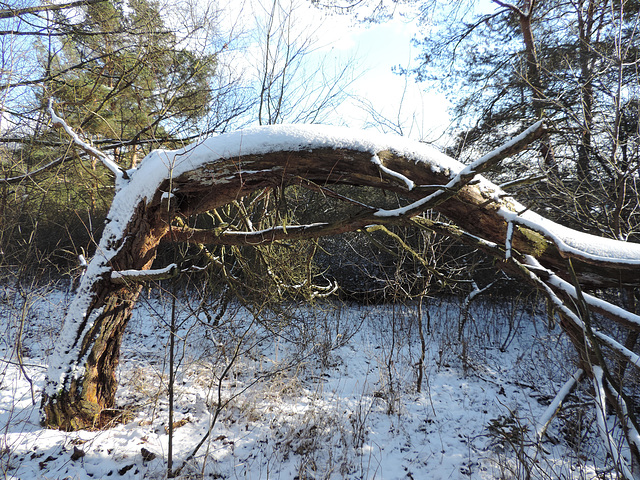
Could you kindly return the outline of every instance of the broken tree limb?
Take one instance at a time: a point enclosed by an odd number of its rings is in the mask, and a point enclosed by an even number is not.
[[[419,225],[466,241],[499,260],[499,268],[526,277],[533,267],[517,267],[516,260],[530,254],[544,269],[569,282],[566,257],[584,260],[573,264],[580,284],[595,287],[640,286],[640,245],[601,239],[580,233],[535,216],[493,184],[476,174],[524,148],[545,130],[540,122],[513,141],[468,167],[422,144],[402,138],[323,126],[280,126],[258,127],[216,137],[175,151],[157,150],[149,154],[115,194],[102,237],[67,315],[47,373],[42,404],[43,422],[52,428],[77,429],[100,423],[100,416],[115,403],[116,374],[121,338],[141,288],[139,282],[123,284],[113,282],[113,272],[150,270],[161,241],[188,241],[201,244],[225,242],[236,246],[342,233],[377,224]],[[281,225],[265,231],[252,231],[240,223],[214,233],[171,226],[174,221],[228,205],[259,190],[301,184],[301,180],[324,188],[337,184],[369,187],[394,193],[404,205],[392,211],[380,205],[362,206],[360,213],[330,222],[322,221],[305,225]],[[448,226],[416,218],[423,210],[433,208],[453,222]],[[513,222],[510,260],[505,260],[508,223]],[[585,332],[567,321],[566,330],[577,339]],[[436,185],[437,195],[424,193]]]
[[[536,435],[537,441],[541,441],[548,427],[559,411],[567,396],[572,392],[576,385],[580,382],[584,375],[584,370],[578,369],[567,382],[563,385],[538,421],[538,424],[536,428]]]
[[[412,216],[428,208],[435,208],[457,194],[461,189],[470,184],[477,175],[488,170],[506,158],[521,151],[537,138],[546,132],[544,122],[540,121],[535,124],[510,141],[463,168],[444,186],[433,193],[416,201],[409,205],[395,209],[380,209],[375,215],[380,217],[395,216]],[[413,182],[409,185],[409,190],[413,189]]]

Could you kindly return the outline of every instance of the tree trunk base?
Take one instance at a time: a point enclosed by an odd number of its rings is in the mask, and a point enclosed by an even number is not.
[[[43,426],[68,431],[101,428],[113,422],[122,412],[115,408],[115,396],[117,388],[117,382],[115,373],[118,363],[122,338],[141,288],[139,284],[131,288],[125,287],[111,292],[107,297],[103,313],[97,318],[87,337],[96,339],[91,343],[87,343],[87,349],[91,348],[84,366],[86,372],[79,378],[69,380],[67,387],[60,390],[53,396],[43,395],[41,410]],[[80,352],[79,358],[84,358],[84,352]]]
[[[84,429],[93,429],[100,428],[102,407],[98,404],[82,398],[78,393],[77,385],[75,382],[68,391],[61,391],[54,397],[43,396],[42,405],[42,424],[48,428],[53,428],[68,431],[72,431]]]

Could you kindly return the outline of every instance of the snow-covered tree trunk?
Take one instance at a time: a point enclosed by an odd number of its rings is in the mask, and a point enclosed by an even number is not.
[[[143,201],[138,204],[124,229],[117,228],[118,219],[110,218],[109,222],[117,224],[115,229],[107,228],[95,257],[90,263],[79,289],[70,307],[50,365],[47,384],[42,401],[42,414],[48,426],[69,430],[96,427],[110,420],[115,404],[115,395],[117,387],[115,372],[118,362],[122,337],[141,288],[141,283],[124,284],[112,281],[112,272],[124,269],[147,270],[155,259],[155,251],[167,228],[158,211],[158,206],[148,205]]]
[[[501,268],[528,279],[562,306],[577,295],[571,292],[571,274],[566,261],[571,257],[578,281],[597,286],[639,285],[640,245],[601,239],[576,232],[546,220],[523,207],[490,182],[477,175],[509,155],[521,150],[545,132],[540,122],[503,147],[466,166],[426,146],[406,139],[328,127],[278,126],[256,128],[217,137],[177,151],[155,151],[142,161],[139,168],[118,176],[117,189],[101,241],[71,305],[50,363],[42,404],[43,422],[50,427],[69,429],[87,428],[101,423],[115,404],[115,373],[122,336],[140,289],[134,279],[152,266],[158,244],[164,240],[224,244],[245,244],[337,234],[376,224],[419,225],[415,216],[428,209],[437,209],[457,226],[425,223],[420,226],[457,237],[500,259]],[[258,189],[294,184],[315,185],[345,184],[374,187],[397,193],[408,202],[400,208],[390,210],[357,202],[363,209],[351,217],[299,226],[290,225],[265,231],[207,231],[171,226],[172,220],[223,206]],[[584,302],[631,328],[640,331],[640,318],[589,299]],[[569,308],[562,316],[569,318],[565,330],[584,344],[584,329],[576,312]],[[592,360],[592,350],[583,348],[585,364]]]
[[[93,327],[87,331],[82,340],[82,347],[79,352],[86,353],[82,375],[75,375],[68,380],[64,388],[60,388],[55,394],[44,394],[42,406],[47,425],[66,430],[74,430],[101,426],[111,418],[112,409],[115,405],[115,396],[117,385],[115,375],[123,333],[139,292],[139,287],[124,288],[114,291],[106,284],[96,291],[96,296],[105,298],[106,302],[100,314],[93,322]]]

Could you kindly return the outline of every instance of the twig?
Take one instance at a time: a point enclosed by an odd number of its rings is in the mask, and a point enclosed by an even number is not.
[[[53,124],[61,126],[67,133],[71,137],[74,142],[88,153],[94,156],[100,160],[106,168],[107,168],[116,176],[116,185],[120,179],[128,180],[129,177],[125,169],[117,165],[114,160],[101,151],[97,149],[80,139],[78,135],[73,130],[61,117],[56,114],[52,106],[53,100],[49,99],[48,109],[52,119]]]
[[[546,179],[548,177],[545,175],[535,175],[537,176],[532,176],[525,178],[521,178],[503,183],[499,185],[500,189],[503,190],[520,186],[525,185],[537,183],[538,181]]]
[[[39,368],[45,370],[49,367],[46,366],[33,364],[27,364],[23,362],[16,362],[9,360],[1,358],[0,357],[0,362],[16,366],[34,368]]]
[[[64,156],[57,159],[38,169],[24,174],[2,179],[0,179],[0,184],[10,184],[19,183],[25,180],[30,179],[35,176],[56,166],[62,164],[67,157]]]

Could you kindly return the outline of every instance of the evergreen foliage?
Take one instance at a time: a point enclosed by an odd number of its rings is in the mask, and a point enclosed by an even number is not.
[[[186,32],[167,24],[158,2],[145,0],[120,1],[100,0],[52,10],[47,16],[24,14],[4,21],[8,27],[0,36],[9,53],[17,51],[16,45],[28,50],[30,44],[34,55],[21,57],[31,69],[11,69],[16,60],[7,54],[3,61],[2,82],[4,122],[1,176],[14,181],[2,185],[2,229],[0,240],[6,266],[25,263],[24,252],[39,252],[37,259],[26,260],[33,266],[63,266],[74,263],[78,252],[92,252],[113,194],[113,178],[106,169],[71,142],[66,133],[52,128],[46,106],[51,99],[55,109],[87,141],[110,154],[124,168],[132,167],[153,148],[179,146],[184,140],[210,129],[209,117],[221,108],[214,103],[227,101],[216,88],[217,54],[211,46],[196,46],[201,24]],[[235,115],[229,114],[225,120],[212,122],[223,127]],[[33,176],[34,171],[54,163],[53,167]],[[13,35],[15,31],[24,32],[24,37]]]
[[[82,23],[70,24],[62,19],[67,35],[58,52],[48,59],[52,80],[47,83],[46,96],[53,96],[67,120],[86,135],[105,144],[120,144],[116,157],[123,163],[125,152],[131,152],[129,162],[135,164],[138,149],[148,142],[170,142],[178,137],[196,133],[201,119],[210,111],[212,99],[211,79],[215,75],[216,55],[209,53],[200,53],[180,45],[181,39],[167,27],[160,15],[158,3],[143,0],[134,0],[125,5],[108,1],[88,6]]]

